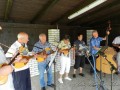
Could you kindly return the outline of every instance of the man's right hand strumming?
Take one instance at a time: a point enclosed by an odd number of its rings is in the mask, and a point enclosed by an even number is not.
[[[2,76],[10,74],[13,70],[12,66],[8,65],[6,65],[5,67],[4,65],[1,69],[0,67],[0,75],[4,75]]]

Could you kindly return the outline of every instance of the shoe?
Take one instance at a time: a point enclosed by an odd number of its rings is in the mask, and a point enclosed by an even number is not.
[[[42,87],[41,90],[46,90],[46,88],[44,87]]]
[[[76,74],[73,74],[73,78],[76,78]]]
[[[53,88],[56,86],[53,84],[49,85],[46,85]]]
[[[65,77],[65,79],[71,81],[72,79],[68,77]]]
[[[80,76],[84,77],[86,76],[82,73],[79,73]]]
[[[120,73],[118,71],[114,73],[117,75]]]
[[[63,83],[62,79],[58,79],[59,83]]]

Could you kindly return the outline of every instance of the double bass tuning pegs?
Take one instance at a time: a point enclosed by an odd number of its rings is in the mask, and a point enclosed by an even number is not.
[[[108,31],[112,30],[111,25],[111,21],[109,19],[108,24],[107,31]]]

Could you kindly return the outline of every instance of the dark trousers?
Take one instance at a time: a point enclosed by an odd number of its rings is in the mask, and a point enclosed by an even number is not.
[[[31,85],[30,74],[30,70],[28,69],[26,69],[21,71],[15,72],[12,73],[13,78],[13,82],[15,90],[31,90]]]
[[[76,56],[75,58],[75,62],[74,69],[78,69],[79,67],[84,68],[85,62],[85,56],[84,55],[82,56]]]

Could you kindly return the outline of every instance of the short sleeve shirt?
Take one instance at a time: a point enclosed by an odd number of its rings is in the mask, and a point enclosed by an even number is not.
[[[97,38],[92,37],[90,40],[90,53],[93,54],[93,55],[97,53],[98,51],[94,49],[94,46],[100,48],[100,43],[103,39],[101,37],[97,37]]]

